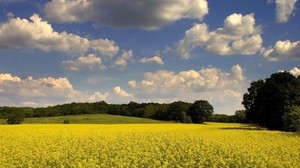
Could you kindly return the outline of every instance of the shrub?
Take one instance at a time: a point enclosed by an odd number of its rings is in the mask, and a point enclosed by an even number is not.
[[[67,119],[66,118],[63,122],[63,124],[70,124],[70,121]]]
[[[23,117],[20,115],[10,115],[9,117],[8,115],[7,122],[6,120],[7,124],[20,124],[24,121],[24,117]]]

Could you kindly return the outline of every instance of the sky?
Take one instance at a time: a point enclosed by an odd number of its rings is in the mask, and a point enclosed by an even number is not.
[[[295,0],[159,0],[51,0],[32,1],[28,0],[0,0],[0,106],[18,106],[41,107],[74,102],[88,102],[105,101],[109,103],[149,102],[168,103],[176,101],[193,102],[197,100],[206,100],[213,105],[215,113],[224,114],[233,114],[237,110],[244,109],[241,104],[243,96],[252,81],[267,78],[273,73],[283,70],[291,73],[296,76],[300,75],[300,19],[299,2]]]

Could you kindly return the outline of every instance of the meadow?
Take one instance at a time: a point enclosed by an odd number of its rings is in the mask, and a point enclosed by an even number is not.
[[[210,123],[202,124],[186,124],[165,123],[161,124],[33,124],[11,125],[0,125],[0,167],[60,167],[74,167],[78,168],[83,167],[290,167],[296,168],[300,166],[300,138],[299,134],[275,131],[261,130],[251,125]]]
[[[59,116],[53,117],[29,118],[25,118],[23,122],[25,124],[59,124],[63,123],[64,120],[68,120],[72,124],[118,124],[139,123],[165,123],[165,121],[162,121],[145,118],[133,117],[121,116],[117,115],[101,114],[84,114],[82,115],[75,115]],[[0,119],[0,124],[6,124],[6,119]]]

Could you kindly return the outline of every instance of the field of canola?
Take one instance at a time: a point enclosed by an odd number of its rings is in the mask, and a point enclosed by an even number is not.
[[[257,130],[238,124],[225,124],[209,123],[205,125],[187,124],[139,124],[89,125],[17,125],[13,126],[5,125],[0,125],[0,167],[8,168],[13,167],[72,167],[76,168],[85,167],[284,167],[295,168],[300,167],[300,134],[284,133],[275,131]]]

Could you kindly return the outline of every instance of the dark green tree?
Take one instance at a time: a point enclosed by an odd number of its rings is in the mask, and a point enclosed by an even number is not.
[[[289,108],[295,105],[300,105],[300,81],[294,76],[289,73],[285,72],[272,74],[270,78],[266,79],[265,85],[263,86],[261,91],[258,97],[261,103],[259,113],[260,111],[260,117],[259,124],[265,126],[270,129],[282,130],[283,126],[283,116],[287,113]]]
[[[68,119],[64,119],[63,124],[70,124],[70,121]]]
[[[184,102],[180,101],[176,101],[178,102],[174,102],[170,104],[167,110],[168,116],[169,116],[169,120],[173,120],[181,122],[183,119],[184,115],[182,113],[184,112],[185,113],[190,109],[188,108],[192,105],[189,103]]]
[[[194,102],[189,109],[187,115],[191,117],[193,123],[202,123],[206,120],[212,116],[213,112],[213,106],[206,101],[204,100],[198,100]]]
[[[263,82],[257,81],[258,82],[253,82],[244,97],[243,105],[245,106],[246,110],[246,115],[247,119],[262,126],[275,130],[284,130],[284,124],[283,118],[289,111],[289,107],[296,106],[300,105],[300,78],[296,78],[296,77],[287,72],[280,72],[273,74]]]
[[[6,124],[21,124],[24,120],[24,115],[23,115],[19,113],[13,113],[9,115],[6,122],[8,123]]]
[[[245,93],[243,96],[243,100],[242,104],[243,104],[246,110],[246,116],[247,120],[248,120],[254,123],[258,123],[259,117],[260,103],[257,96],[261,89],[264,85],[264,81],[263,80],[259,80],[257,81],[253,81],[248,89],[248,93]]]
[[[187,115],[185,111],[182,111],[179,115],[179,121],[182,123],[192,123],[192,121],[191,117]]]
[[[208,121],[213,122],[229,123],[232,123],[236,121],[232,118],[234,117],[229,115],[223,114],[213,114],[208,120]]]
[[[290,108],[288,113],[285,113],[284,117],[283,115],[283,121],[284,125],[283,130],[288,131],[296,132],[300,132],[300,106],[294,106]]]
[[[232,116],[234,120],[234,122],[239,123],[246,123],[247,122],[246,115],[246,110],[237,110],[233,116]]]
[[[144,114],[143,118],[153,118],[154,117],[157,110],[155,105],[151,104],[147,105],[146,105],[144,109]]]

